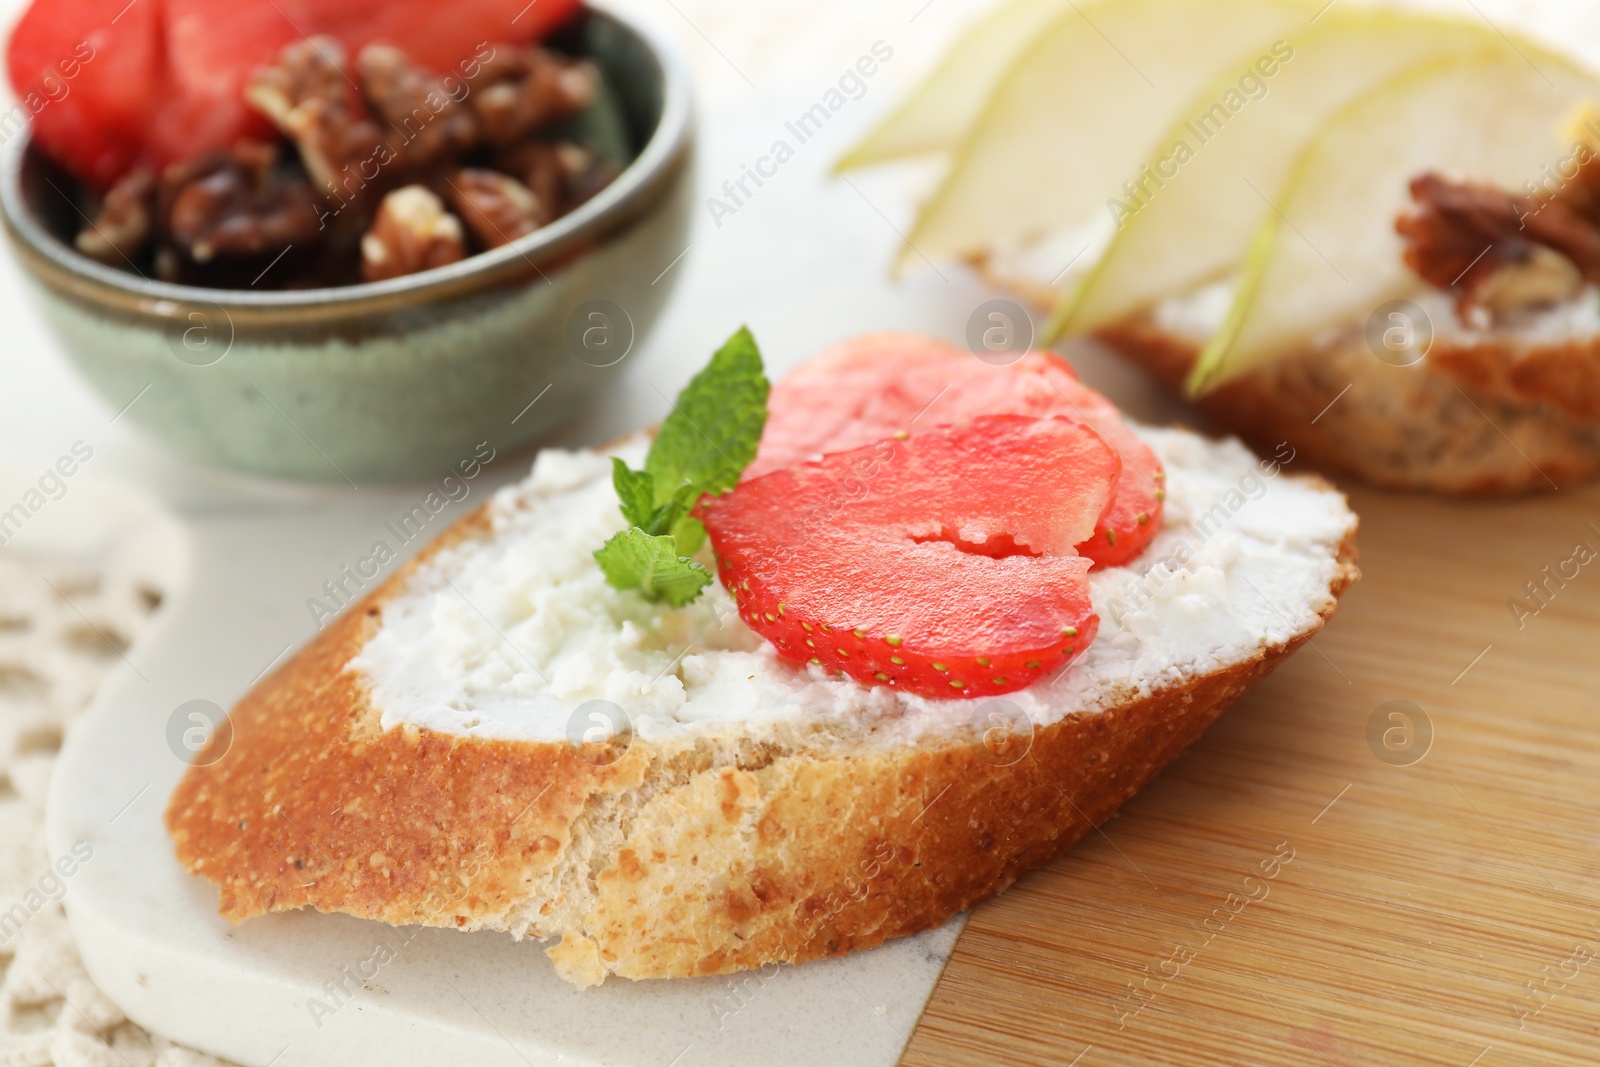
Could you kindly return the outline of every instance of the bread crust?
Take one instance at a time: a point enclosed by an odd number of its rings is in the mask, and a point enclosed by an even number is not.
[[[600,766],[571,745],[457,737],[408,726],[384,731],[361,678],[344,668],[379,627],[384,610],[416,570],[443,547],[490,533],[482,507],[317,636],[233,708],[231,746],[221,758],[189,768],[172,797],[165,818],[181,863],[220,888],[220,911],[232,920],[308,906],[392,923],[496,929],[563,940],[548,951],[563,978],[588,986],[614,973],[633,979],[715,974],[836,955],[935,927],[1070,847],[1193,742],[1228,705],[1314,634],[1336,610],[1338,596],[1358,577],[1352,528],[1314,626],[1244,662],[1103,712],[1074,714],[1033,732],[1025,756],[1005,766],[977,729],[923,744],[749,746],[719,750],[698,743],[658,744],[636,738],[619,760]],[[621,829],[608,840],[595,827],[602,811]]]
[[[1478,393],[1506,398],[1527,405],[1547,405],[1577,422],[1600,424],[1600,340],[1572,341],[1543,345],[1515,345],[1439,338],[1427,354],[1431,366]]]
[[[1570,344],[1517,351],[1510,346],[1437,337],[1423,362],[1410,366],[1391,366],[1374,357],[1360,336],[1350,335],[1292,354],[1232,379],[1196,401],[1201,410],[1264,450],[1286,441],[1317,468],[1392,488],[1472,496],[1511,495],[1569,487],[1600,474],[1600,344]],[[1100,331],[1098,337],[1179,392],[1200,351],[1199,344],[1141,316]]]

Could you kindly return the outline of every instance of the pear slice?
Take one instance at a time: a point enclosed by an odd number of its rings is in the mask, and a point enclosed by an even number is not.
[[[1012,0],[970,27],[917,88],[906,97],[835,165],[836,172],[917,155],[946,151],[959,144],[981,112],[994,87],[1017,56],[1043,27],[1071,10],[1070,0]]]
[[[1291,53],[1259,99],[1240,93],[1236,71],[1228,70],[1185,104],[1146,165],[1129,176],[1149,176],[1135,195],[1120,198],[1118,228],[1104,254],[1078,286],[1064,295],[1043,331],[1046,340],[1092,331],[1235,271],[1247,256],[1251,236],[1274,211],[1287,177],[1307,142],[1349,100],[1410,66],[1433,57],[1466,53],[1511,41],[1487,24],[1408,12],[1334,8],[1306,32],[1289,38]],[[1509,43],[1539,69],[1566,64],[1529,41]]]
[[[921,212],[901,257],[917,254],[938,259],[1009,248],[1042,235],[1104,219],[1108,199],[1126,179],[1138,179],[1138,163],[1185,100],[1225,63],[1233,79],[1263,56],[1271,70],[1271,42],[1279,36],[1310,25],[1316,8],[1296,0],[1114,0],[1074,4],[1067,14],[1042,30],[1001,81],[957,151],[943,183]]]
[[[1471,55],[1430,60],[1405,71],[1351,102],[1329,122],[1300,156],[1272,214],[1257,231],[1232,305],[1222,327],[1205,348],[1190,377],[1189,392],[1200,393],[1305,342],[1326,328],[1360,321],[1385,301],[1414,292],[1420,283],[1402,260],[1403,243],[1393,223],[1409,203],[1409,179],[1432,169],[1518,191],[1575,158],[1577,145],[1562,142],[1557,132],[1576,102],[1600,90],[1594,77],[1572,66],[1547,62],[1536,68],[1513,49],[1502,46]]]

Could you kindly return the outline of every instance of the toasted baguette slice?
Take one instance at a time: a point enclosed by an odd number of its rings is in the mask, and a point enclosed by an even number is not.
[[[1571,487],[1600,475],[1600,295],[1592,286],[1567,305],[1526,311],[1490,328],[1461,325],[1448,296],[1430,290],[1415,297],[1432,328],[1433,340],[1420,362],[1400,367],[1379,359],[1368,344],[1363,322],[1330,332],[1305,348],[1239,376],[1195,401],[1210,417],[1266,452],[1287,441],[1314,467],[1389,488],[1454,495],[1501,496]],[[1097,332],[1095,336],[1180,393],[1201,351],[1226,310],[1232,287],[1223,281]],[[1039,282],[1036,264],[978,258],[973,265],[992,285],[1017,292],[1042,309],[1054,305],[1063,287]]]
[[[1419,364],[1395,367],[1374,357],[1361,333],[1352,331],[1239,376],[1196,401],[1203,411],[1265,450],[1286,440],[1316,468],[1391,488],[1463,495],[1510,495],[1569,487],[1592,479],[1600,469],[1600,417],[1580,420],[1564,409],[1585,401],[1583,391],[1572,388],[1561,405],[1546,393],[1561,393],[1563,381],[1594,381],[1600,378],[1600,339],[1543,345],[1486,339],[1468,343],[1442,336]],[[1146,316],[1102,331],[1098,337],[1179,391],[1203,344]]]
[[[1230,703],[1320,629],[1355,578],[1355,515],[1328,484],[1260,462],[1237,442],[1212,442],[1183,430],[1140,430],[1167,465],[1169,525],[1137,562],[1091,576],[1101,634],[1074,668],[1002,700],[928,700],[784,665],[742,626],[719,587],[650,630],[642,601],[597,582],[587,555],[620,521],[603,454],[544,453],[527,483],[506,490],[461,522],[248,694],[232,712],[235,739],[223,758],[187,771],[166,812],[179,860],[220,888],[220,911],[233,920],[306,906],[378,920],[562,939],[547,950],[562,976],[585,987],[614,974],[636,979],[703,975],[832,956],[935,927],[1070,847],[1193,742]],[[570,706],[605,692],[632,704],[632,734],[578,747],[561,736]],[[614,644],[563,650],[577,628],[539,617],[590,605],[621,618]],[[571,691],[576,669],[596,656],[616,664],[587,690]],[[677,650],[694,625],[716,649]],[[637,441],[620,448],[633,461],[643,452]]]

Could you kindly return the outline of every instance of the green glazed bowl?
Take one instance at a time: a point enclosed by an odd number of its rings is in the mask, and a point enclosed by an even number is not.
[[[78,367],[113,407],[159,439],[202,462],[268,476],[351,483],[436,474],[471,458],[481,441],[506,450],[550,433],[617,375],[617,365],[657,318],[677,273],[662,274],[686,248],[690,209],[691,91],[683,63],[651,32],[602,7],[591,7],[561,36],[599,65],[632,160],[610,186],[566,217],[507,245],[434,270],[376,283],[293,291],[222,290],[164,283],[105,266],[77,253],[70,243],[81,217],[63,192],[68,180],[23,137],[13,138],[0,165],[0,208],[10,238],[37,289],[41,309]]]

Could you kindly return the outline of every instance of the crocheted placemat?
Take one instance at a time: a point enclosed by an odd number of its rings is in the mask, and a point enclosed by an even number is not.
[[[61,902],[68,885],[53,872],[44,842],[44,808],[49,779],[65,732],[160,603],[161,593],[140,569],[117,559],[84,559],[9,545],[0,549],[0,974],[0,1066],[26,1067],[202,1067],[219,1061],[177,1046],[134,1025],[97,988],[85,972],[67,926]]]

